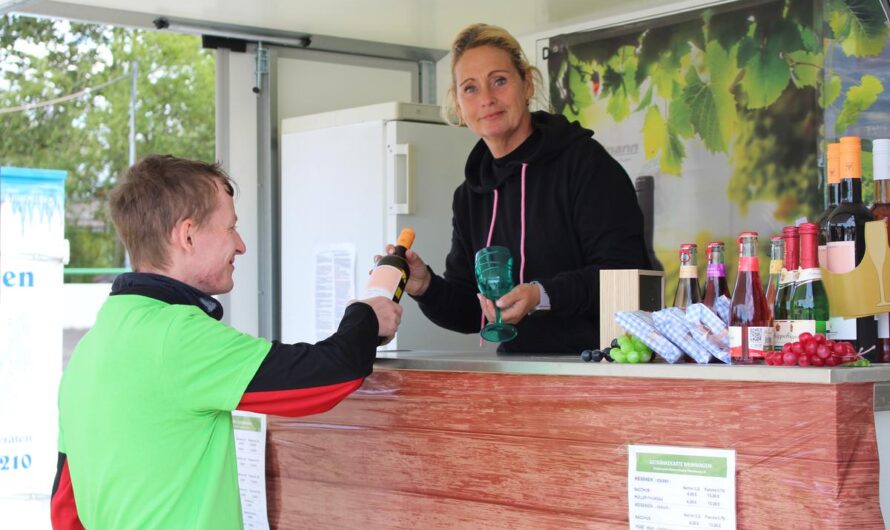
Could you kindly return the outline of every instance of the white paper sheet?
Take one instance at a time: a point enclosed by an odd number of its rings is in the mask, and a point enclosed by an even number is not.
[[[268,530],[269,526],[267,514],[265,449],[266,443],[266,415],[242,411],[233,411],[232,415],[238,468],[240,494],[244,526],[245,530]]]
[[[315,298],[314,303],[316,340],[319,341],[327,338],[337,330],[348,302],[355,298],[356,286],[355,278],[356,246],[352,243],[340,243],[317,247],[314,252],[315,258]]]

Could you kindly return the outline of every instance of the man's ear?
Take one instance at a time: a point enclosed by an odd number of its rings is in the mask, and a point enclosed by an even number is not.
[[[171,233],[171,242],[174,248],[180,250],[187,252],[191,252],[193,245],[193,235],[196,228],[196,223],[190,218],[179,220],[174,226]]]

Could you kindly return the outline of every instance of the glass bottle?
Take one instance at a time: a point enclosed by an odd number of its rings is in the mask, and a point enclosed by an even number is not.
[[[773,308],[774,328],[774,349],[780,352],[785,343],[797,341],[790,326],[790,303],[798,276],[799,252],[799,229],[795,226],[787,226],[783,228],[784,250],[784,266],[780,278],[775,303]]]
[[[687,306],[701,301],[701,293],[698,280],[697,261],[697,245],[694,243],[687,243],[681,245],[679,252],[680,264],[680,268],[678,282],[673,305],[685,310]]]
[[[389,298],[398,303],[403,293],[410,274],[410,270],[405,256],[407,251],[411,246],[415,238],[415,231],[410,228],[404,228],[398,237],[393,254],[388,254],[382,257],[371,272],[362,298],[367,298],[375,296],[383,296]]]
[[[794,335],[798,336],[804,332],[826,334],[828,330],[829,310],[829,301],[821,277],[821,272],[817,259],[817,243],[819,228],[816,223],[803,223],[799,226],[801,269],[790,302],[790,314],[791,328]]]
[[[717,299],[721,296],[729,297],[728,283],[726,278],[725,255],[725,246],[723,242],[709,242],[706,249],[707,265],[707,270],[703,303],[713,309]]]
[[[840,138],[840,159],[841,201],[828,219],[827,269],[833,273],[845,273],[854,270],[864,257],[866,251],[864,233],[866,223],[874,220],[874,216],[861,200],[861,149],[859,137],[852,136]],[[839,316],[832,316],[830,324],[831,339],[849,342],[859,351],[867,350],[875,346],[877,341],[877,322],[873,316],[847,319]],[[877,360],[877,353],[873,350],[866,356],[872,361]]]
[[[831,214],[838,205],[840,201],[840,143],[830,143],[827,147],[826,177],[827,197],[827,206],[816,222],[819,226],[818,243],[819,241],[818,254],[818,260],[821,266],[826,266],[827,236],[828,222]]]
[[[883,220],[890,225],[890,139],[877,139],[872,142],[874,190],[874,203],[871,210],[876,220]],[[877,360],[884,362],[890,362],[890,314],[884,313],[877,316],[878,351]],[[890,228],[888,228],[888,244],[890,244]],[[890,298],[886,293],[881,300]],[[886,290],[888,286],[878,285]]]
[[[739,248],[739,265],[730,308],[730,353],[732,363],[749,364],[763,358],[764,352],[773,349],[773,328],[770,324],[769,310],[759,273],[759,263],[757,255],[758,234],[754,232],[742,232],[738,238]]]
[[[774,319],[774,306],[776,301],[778,284],[780,280],[781,273],[784,266],[784,241],[783,236],[771,236],[770,241],[770,253],[769,276],[766,291],[767,301],[770,313],[770,319]]]

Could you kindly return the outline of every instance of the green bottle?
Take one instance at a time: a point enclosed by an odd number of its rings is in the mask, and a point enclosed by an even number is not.
[[[790,301],[790,312],[791,328],[794,335],[798,336],[804,332],[827,334],[828,330],[829,310],[829,301],[821,277],[821,273],[817,259],[817,242],[819,227],[817,223],[804,223],[799,226],[801,270]]]

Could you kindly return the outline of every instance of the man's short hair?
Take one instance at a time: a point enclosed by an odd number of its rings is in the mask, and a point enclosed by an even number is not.
[[[163,270],[169,265],[168,247],[172,231],[177,222],[190,217],[199,226],[212,214],[216,206],[216,191],[221,184],[230,196],[234,196],[235,184],[217,162],[213,164],[166,155],[150,155],[135,164],[127,170],[110,194],[110,209],[113,222],[136,270],[147,266]]]

